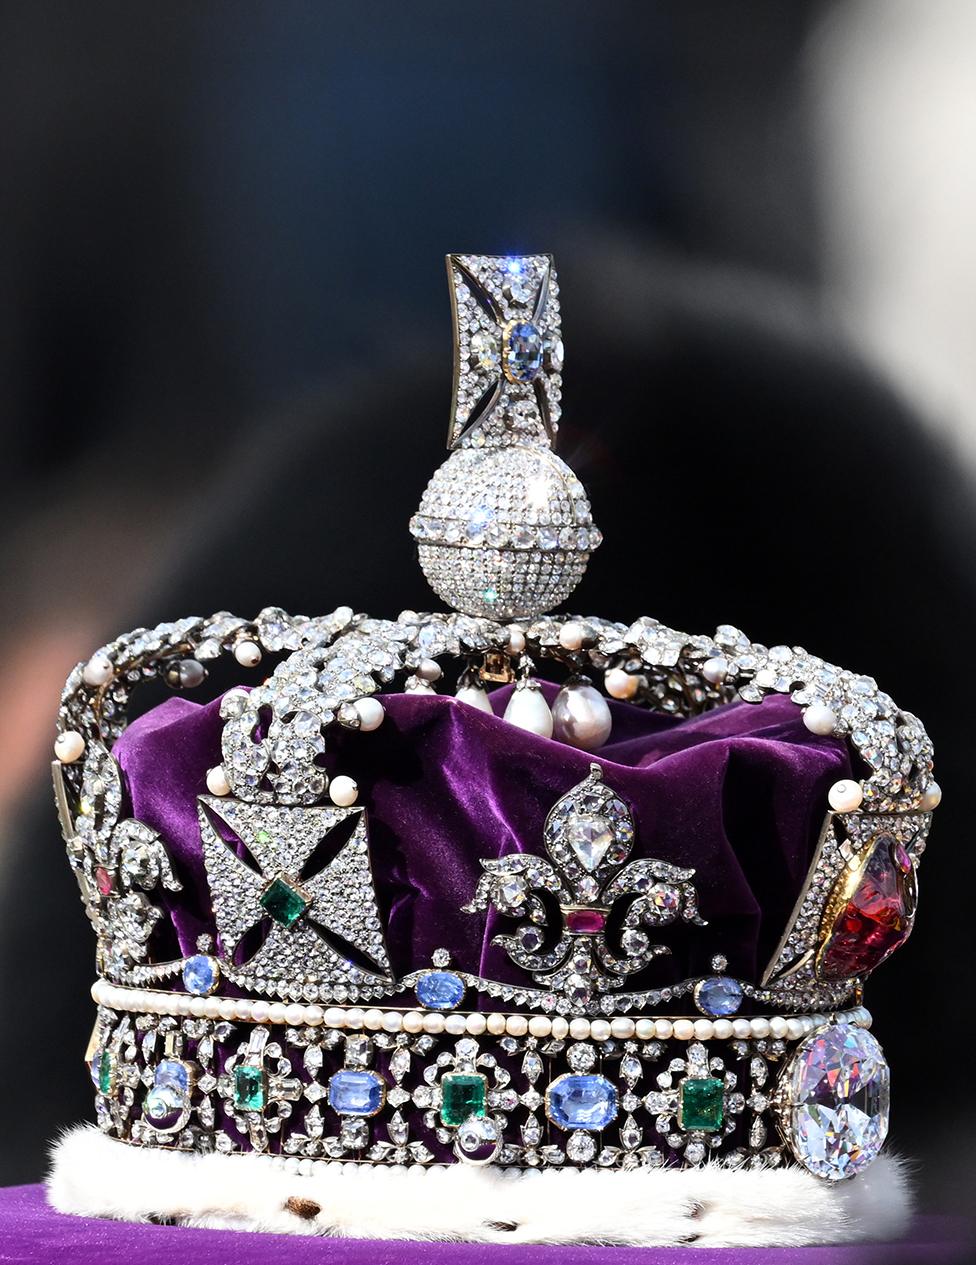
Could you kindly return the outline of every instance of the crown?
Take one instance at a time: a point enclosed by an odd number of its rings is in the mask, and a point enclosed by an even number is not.
[[[559,426],[563,354],[558,284],[551,257],[448,256],[456,351],[448,458],[432,477],[410,526],[428,582],[453,611],[372,620],[345,607],[311,618],[268,607],[251,620],[224,613],[134,631],[106,645],[70,674],[62,700],[53,776],[66,849],[97,939],[96,1022],[88,1055],[99,1127],[113,1147],[268,1160],[290,1172],[416,1168],[657,1171],[796,1169],[828,1184],[860,1174],[876,1159],[887,1134],[889,1071],[861,996],[868,976],[910,935],[916,911],[916,872],[939,797],[926,730],[869,678],[826,663],[799,647],[758,645],[730,624],[696,636],[644,617],[630,624],[548,614],[571,594],[601,540],[582,483],[552,449]],[[184,699],[222,655],[255,678],[202,705]],[[178,694],[126,725],[134,687],[156,680]]]

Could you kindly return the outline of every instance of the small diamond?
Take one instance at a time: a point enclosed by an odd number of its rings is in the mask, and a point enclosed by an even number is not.
[[[568,1158],[578,1163],[586,1163],[594,1158],[596,1151],[596,1143],[586,1132],[576,1132],[567,1140],[566,1151]]]
[[[500,362],[500,349],[496,338],[484,331],[477,331],[470,340],[470,349],[473,362],[479,368],[490,371],[497,369]]]
[[[156,1084],[147,1094],[144,1101],[144,1115],[153,1122],[160,1123],[181,1113],[187,1104],[184,1094],[170,1084]]]

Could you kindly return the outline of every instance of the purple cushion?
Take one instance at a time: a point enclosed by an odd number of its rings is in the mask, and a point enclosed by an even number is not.
[[[732,704],[684,722],[613,702],[614,735],[598,756],[606,782],[632,806],[638,832],[632,857],[649,856],[693,868],[706,928],[668,928],[672,955],[657,959],[630,987],[654,987],[708,972],[712,954],[726,954],[731,975],[755,981],[777,946],[806,875],[824,813],[828,786],[852,772],[844,742],[808,733],[798,708],[785,697],[771,697],[760,705]],[[333,731],[329,741],[329,768],[355,777],[369,818],[371,849],[393,968],[398,977],[429,964],[432,951],[445,946],[457,967],[502,981],[531,983],[490,940],[502,926],[497,914],[462,914],[480,875],[479,859],[518,851],[541,852],[544,818],[557,799],[586,776],[592,755],[525,732],[449,698],[398,694],[384,697],[387,721],[373,734]],[[208,769],[221,761],[219,703],[199,705],[176,696],[131,724],[114,749],[127,781],[133,815],[161,833],[185,890],[165,896],[173,924],[162,929],[155,951],[162,956],[194,952],[196,935],[213,930],[196,810]],[[504,709],[508,689],[492,696],[496,713]]]

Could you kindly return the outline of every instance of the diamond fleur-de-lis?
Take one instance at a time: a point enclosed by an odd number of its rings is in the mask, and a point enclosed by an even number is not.
[[[360,983],[393,983],[381,924],[370,860],[365,811],[361,809],[259,805],[204,795],[197,801],[202,844],[222,954],[222,970],[232,979],[248,978],[252,986],[277,993],[282,986],[302,982],[327,990],[342,986],[346,991]],[[263,943],[252,947],[263,932]]]

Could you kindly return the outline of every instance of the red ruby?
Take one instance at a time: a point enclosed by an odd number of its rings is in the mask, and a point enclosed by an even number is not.
[[[595,934],[603,931],[606,924],[606,914],[598,909],[588,908],[568,909],[565,914],[566,930],[572,934]]]
[[[112,876],[108,872],[103,866],[98,866],[95,871],[95,879],[98,890],[102,896],[107,896],[112,892],[114,884]]]
[[[863,975],[877,967],[907,939],[913,929],[915,896],[911,861],[903,847],[887,834],[878,839],[854,891],[837,915],[819,963],[819,976],[825,980],[838,980]]]

